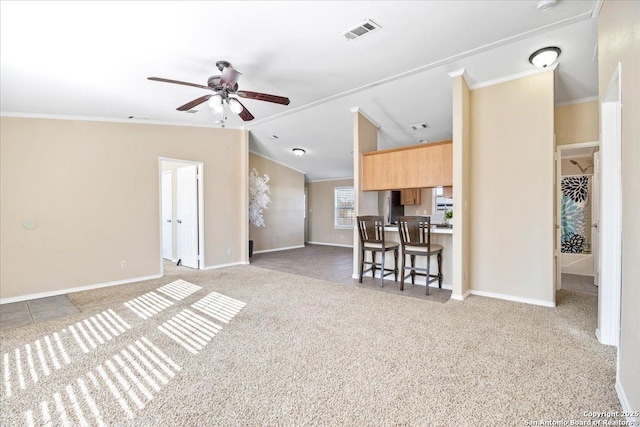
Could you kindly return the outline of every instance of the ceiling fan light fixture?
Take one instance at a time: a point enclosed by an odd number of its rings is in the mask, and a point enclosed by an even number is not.
[[[557,47],[546,47],[536,51],[529,56],[529,62],[533,65],[539,68],[546,68],[556,62],[561,53],[561,49]]]
[[[307,151],[301,148],[293,148],[292,150],[295,156],[299,157],[303,156],[306,152]]]
[[[244,109],[241,103],[235,99],[230,97],[227,101],[228,104],[230,109],[233,113],[237,115],[241,113]]]

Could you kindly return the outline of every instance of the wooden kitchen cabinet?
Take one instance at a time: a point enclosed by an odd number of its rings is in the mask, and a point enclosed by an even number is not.
[[[413,189],[401,189],[401,205],[421,205],[421,189],[417,188]]]
[[[451,186],[453,182],[452,177],[453,160],[452,155],[452,140],[379,151],[370,152],[362,154],[362,191],[410,189],[424,188],[440,186]]]

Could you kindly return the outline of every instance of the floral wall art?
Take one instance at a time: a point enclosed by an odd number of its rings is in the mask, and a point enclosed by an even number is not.
[[[563,176],[561,182],[562,197],[561,212],[562,240],[561,253],[582,253],[586,242],[585,233],[585,209],[587,208],[589,200],[588,187],[590,176]]]
[[[263,215],[263,210],[268,208],[267,206],[270,202],[270,188],[268,183],[270,179],[267,174],[260,176],[256,168],[252,168],[249,177],[249,219],[250,223],[258,227],[265,226]]]

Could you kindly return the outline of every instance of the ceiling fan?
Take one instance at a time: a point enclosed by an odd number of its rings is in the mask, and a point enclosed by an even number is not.
[[[206,86],[198,84],[156,77],[148,77],[149,80],[190,86],[213,91],[215,93],[205,95],[191,101],[177,108],[178,111],[187,111],[207,101],[212,109],[214,114],[219,117],[224,118],[224,102],[226,102],[232,112],[237,115],[245,121],[250,121],[255,118],[239,100],[238,97],[263,101],[286,105],[290,103],[289,99],[285,97],[250,91],[238,90],[238,79],[242,74],[233,68],[231,64],[227,61],[217,61],[216,66],[222,74],[209,77]]]

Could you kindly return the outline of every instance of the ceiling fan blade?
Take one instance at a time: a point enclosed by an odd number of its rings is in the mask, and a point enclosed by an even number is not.
[[[196,99],[193,100],[177,108],[178,111],[187,111],[207,101],[213,96],[215,95],[212,94],[210,95],[205,95]]]
[[[280,104],[285,105],[289,105],[290,101],[289,98],[280,96],[273,95],[262,93],[247,91],[242,90],[237,92],[236,94],[241,97],[249,99],[253,99],[258,100]]]
[[[223,67],[220,80],[220,84],[226,84],[228,88],[233,89],[236,85],[239,78],[242,74],[231,67],[231,65]]]
[[[148,80],[163,82],[177,84],[195,87],[210,90],[214,90],[210,88],[210,87],[198,84],[180,81],[168,79],[157,77],[148,77]]]
[[[240,101],[236,98],[231,98],[233,99],[239,103],[243,108],[243,110],[237,115],[245,121],[250,121],[254,119],[255,118]]]

